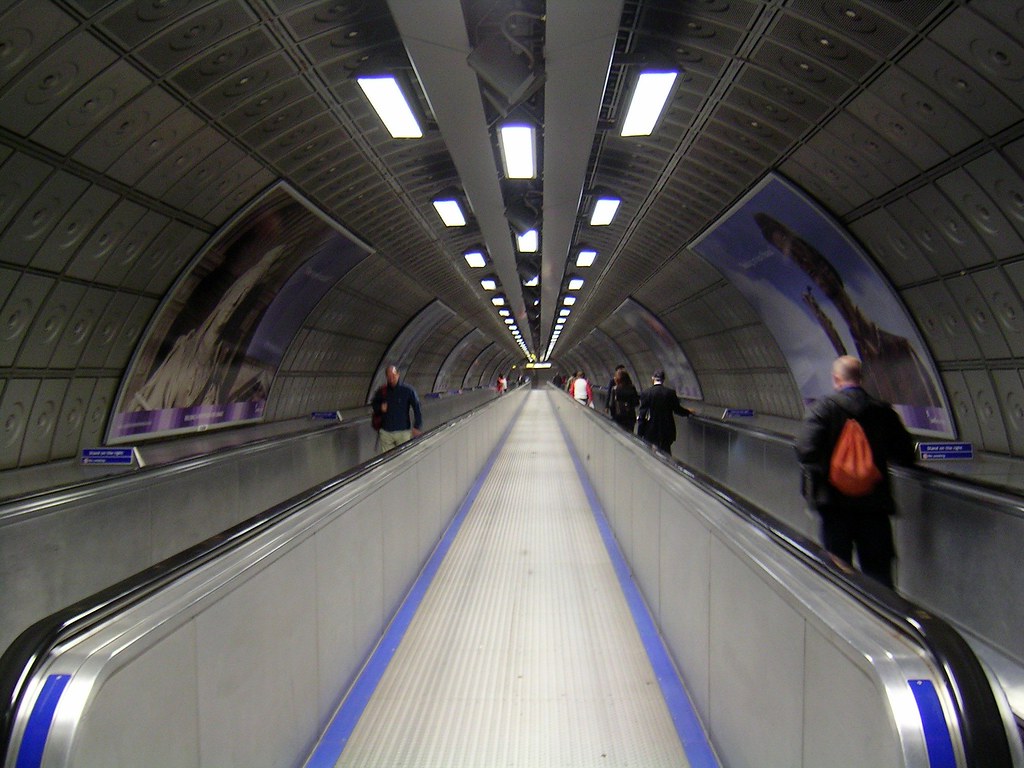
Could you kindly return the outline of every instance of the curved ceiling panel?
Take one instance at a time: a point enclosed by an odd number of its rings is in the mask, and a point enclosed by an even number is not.
[[[452,314],[413,355],[418,387],[486,384],[524,356],[478,277],[493,274],[529,350],[565,368],[586,367],[603,386],[607,366],[626,360],[643,384],[657,356],[615,312],[627,299],[638,301],[657,315],[690,360],[706,401],[797,419],[802,407],[791,374],[764,322],[730,283],[689,249],[696,239],[772,170],[806,191],[861,242],[908,308],[938,366],[960,433],[984,449],[1019,455],[1024,445],[1024,419],[1020,418],[1024,299],[1024,7],[1019,0],[900,2],[602,0],[548,6],[543,0],[191,0],[17,0],[0,4],[0,456],[3,469],[65,458],[101,438],[115,393],[154,311],[205,243],[264,190],[284,180],[322,213],[372,247],[375,253],[326,294],[295,335],[272,389],[269,418],[290,418],[318,408],[358,407],[396,336],[434,301]],[[354,82],[356,72],[397,72],[425,129],[422,140],[393,140]],[[682,72],[665,114],[649,137],[623,138],[618,131],[641,66],[653,62]],[[536,121],[543,174],[524,181],[505,179],[494,130],[509,115]],[[458,191],[469,215],[466,227],[445,228],[431,206],[435,195]],[[539,255],[519,252],[509,221],[526,213],[543,222]],[[598,192],[611,190],[623,201],[609,226],[590,226],[587,216]],[[551,339],[570,276],[585,279],[553,348]],[[461,257],[480,247],[488,265],[475,270]],[[598,254],[591,268],[574,263],[583,246]]]

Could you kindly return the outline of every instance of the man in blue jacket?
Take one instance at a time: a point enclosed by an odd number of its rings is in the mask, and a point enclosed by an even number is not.
[[[386,385],[376,391],[371,402],[373,414],[381,416],[381,426],[379,432],[379,447],[382,452],[398,446],[421,434],[422,420],[420,402],[416,392],[412,387],[401,382],[397,366],[391,365],[386,368]],[[410,408],[414,414],[410,420]]]

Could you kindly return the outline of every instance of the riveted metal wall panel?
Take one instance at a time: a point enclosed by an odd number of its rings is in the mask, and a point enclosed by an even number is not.
[[[195,98],[235,72],[271,53],[276,45],[266,30],[260,28],[243,33],[203,50],[205,55],[177,72],[170,78],[172,83],[183,91],[191,98]]]
[[[58,171],[48,177],[22,209],[0,237],[0,251],[5,262],[24,265],[31,263],[41,244],[57,225],[61,218],[89,186],[88,182],[63,171]]]
[[[26,427],[26,432],[18,464],[25,465],[44,462],[50,458],[51,447],[62,403],[70,381],[66,379],[47,379],[42,381],[35,397]]]
[[[80,441],[82,446],[87,447],[101,445],[105,431],[108,417],[111,411],[119,380],[115,378],[98,378],[87,408]]]
[[[141,138],[121,155],[107,170],[110,177],[132,187],[165,157],[187,138],[199,131],[204,124],[203,120],[190,109],[183,107],[160,120]]]
[[[136,285],[142,286],[148,294],[163,295],[170,287],[181,271],[209,238],[209,233],[194,228],[182,222],[171,222],[166,230],[161,233],[158,240],[137,264],[125,288],[132,288]]]
[[[167,217],[154,211],[146,211],[118,243],[96,276],[96,281],[109,285],[121,285],[125,283],[129,274],[133,271],[136,265],[144,256],[151,244],[168,222]]]
[[[108,300],[102,313],[97,320],[78,364],[78,368],[95,369],[104,367],[108,358],[112,356],[112,350],[118,339],[126,317],[136,302],[136,297],[130,294],[108,291]]]
[[[976,408],[967,384],[961,371],[947,370],[940,373],[953,413],[957,430],[957,436],[960,440],[974,443],[979,450],[983,448],[984,444],[976,412]]]
[[[979,358],[980,353],[978,345],[965,320],[957,304],[943,283],[930,283],[925,285],[907,289],[902,295],[918,325],[934,357],[939,361],[971,360]]]
[[[44,58],[20,75],[0,96],[0,125],[22,136],[29,136],[45,119],[56,111],[79,89],[88,83],[116,60],[117,55],[87,32],[79,32],[68,37]]]
[[[255,24],[258,20],[248,9],[238,2],[228,0],[224,2],[218,2],[186,17],[175,19],[173,25],[136,51],[136,56],[160,76],[166,76],[193,57],[202,54],[247,26]],[[136,19],[128,17],[124,20],[134,24]],[[166,19],[153,20],[157,23],[164,23]],[[175,11],[181,10],[176,4]]]
[[[57,347],[64,330],[86,291],[86,287],[79,283],[57,282],[43,301],[27,334],[14,365],[20,368],[47,368],[51,358]]]
[[[89,447],[82,444],[82,432],[86,419],[87,409],[95,387],[95,380],[91,378],[77,378],[72,379],[66,392],[58,416],[51,446],[51,458],[55,460],[75,456],[82,447]]]
[[[96,184],[90,186],[78,198],[35,253],[31,262],[31,267],[58,273],[63,272],[74,256],[101,219],[107,214],[120,197],[115,193]]]
[[[78,251],[67,269],[67,276],[88,280],[97,280],[109,260],[115,256],[118,247],[132,228],[142,219],[146,212],[144,207],[130,200],[122,199],[104,218],[96,227],[90,236]],[[118,274],[114,283],[120,282],[122,275]],[[112,267],[110,271],[116,274],[116,270]]]
[[[1016,239],[1006,234],[1007,244],[1003,247],[1012,249],[1015,242],[1024,242],[1024,180],[1002,155],[996,152],[991,152],[965,166],[968,173],[984,190],[1017,234]]]
[[[124,60],[118,60],[104,71],[94,76],[32,133],[32,140],[61,154],[67,154],[79,143],[88,137],[102,122],[150,84],[150,79]]]
[[[953,12],[930,36],[986,78],[1015,104],[1024,104],[1024,48],[1005,33],[966,7],[960,7]]]
[[[990,253],[997,259],[1021,254],[1024,250],[1024,242],[1003,214],[1000,207],[973,179],[964,169],[958,169],[938,179],[937,185],[962,215],[971,228],[981,239]]]
[[[29,199],[52,171],[50,166],[24,154],[15,152],[7,158],[0,170],[0,231],[6,228],[19,211],[24,203]],[[2,252],[0,252],[0,260],[4,259]]]
[[[84,353],[87,343],[93,335],[113,296],[114,292],[93,286],[85,293],[66,325],[60,340],[49,364],[50,369],[75,369]]]
[[[957,274],[963,265],[950,248],[946,239],[942,236],[933,220],[928,216],[909,198],[902,198],[886,206],[886,210],[899,222],[910,236],[922,255],[939,275]]]
[[[1009,348],[1000,332],[997,322],[992,311],[978,289],[971,276],[948,278],[945,283],[957,305],[961,310],[981,350],[982,356],[988,358],[1001,359],[1009,357]]]
[[[1009,444],[1004,425],[998,398],[987,370],[967,370],[962,373],[971,398],[982,437],[982,449],[1005,453],[1009,451]]]
[[[1007,97],[960,59],[930,40],[923,40],[900,60],[900,65],[924,83],[935,90],[987,135],[993,135],[1024,117],[1019,105]]]
[[[32,324],[41,310],[44,301],[56,280],[32,274],[22,274],[0,311],[0,367],[8,367],[12,365],[21,346]]]
[[[225,137],[212,127],[204,127],[187,137],[183,143],[176,147],[136,184],[136,188],[145,194],[161,199],[172,187],[212,154],[218,151],[226,142]]]
[[[923,256],[912,239],[885,209],[878,209],[857,220],[850,225],[850,230],[860,241],[876,262],[885,272],[890,281],[897,287],[935,278],[937,273]]]
[[[131,355],[139,341],[141,336],[158,304],[156,300],[145,297],[140,297],[135,300],[134,304],[124,317],[124,321],[117,336],[112,345],[104,367],[109,368],[123,369],[127,364]]]
[[[997,327],[1001,333],[1014,357],[1024,356],[1024,306],[1017,291],[1010,282],[1005,272],[999,266],[973,273],[971,277],[987,304]]]
[[[944,238],[949,249],[957,258],[962,266],[969,267],[991,264],[993,260],[991,253],[965,218],[941,192],[936,186],[925,186],[912,193],[911,198],[922,211],[925,217],[934,223],[936,229]]]
[[[120,158],[148,132],[152,130],[176,110],[178,102],[161,87],[150,87],[115,112],[81,145],[75,150],[75,159],[91,168],[104,172]]]
[[[18,3],[0,18],[0,29],[5,30],[5,54],[0,64],[0,89],[20,73],[26,64],[38,56],[77,26],[75,20],[48,0],[36,0],[32,2]]]
[[[27,431],[32,407],[37,392],[41,383],[39,379],[31,378],[21,378],[7,380],[0,403],[0,469],[5,469],[17,466],[22,444]]]
[[[992,373],[992,377],[1002,413],[1011,452],[1017,455],[1024,454],[1024,386],[1018,369],[1009,370],[995,369]]]
[[[889,68],[871,86],[871,90],[878,95],[888,104],[910,120],[948,153],[957,153],[983,139],[983,134],[940,95],[900,68]]]

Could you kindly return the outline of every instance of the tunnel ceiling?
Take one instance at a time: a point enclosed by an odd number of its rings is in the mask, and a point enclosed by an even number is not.
[[[302,2],[259,0],[103,2],[42,0],[7,4],[0,123],[14,145],[27,154],[65,163],[78,174],[115,182],[127,199],[208,232],[221,224],[272,180],[283,179],[451,307],[506,347],[514,343],[461,253],[482,244],[530,350],[543,356],[569,274],[586,279],[559,345],[573,345],[770,169],[780,169],[841,215],[864,201],[858,189],[899,182],[863,161],[864,147],[844,147],[822,127],[847,114],[867,85],[890,72],[893,62],[918,58],[914,49],[961,8],[958,3],[904,2],[880,3],[624,0],[547,3],[536,0],[421,0]],[[422,139],[391,139],[355,84],[356,72],[401,72],[427,128]],[[651,63],[677,67],[682,74],[664,118],[650,138],[621,138],[617,132],[636,72]],[[509,116],[535,121],[540,130],[540,177],[526,181],[504,180],[495,137],[496,125]],[[464,228],[446,229],[437,218],[430,202],[442,190],[461,191],[473,214]],[[540,255],[518,254],[508,220],[517,212],[536,215],[542,231]],[[603,188],[624,201],[613,225],[593,228],[586,223],[594,192]],[[900,127],[876,121],[857,135],[882,154],[899,154]],[[597,264],[583,271],[573,264],[581,243],[598,250]],[[524,279],[540,276],[540,285],[523,286]],[[914,74],[930,75],[923,62]]]
[[[1022,133],[1024,94],[1024,4],[1008,0],[398,0],[0,0],[0,297],[6,301],[0,366],[14,370],[4,395],[11,403],[31,402],[35,387],[69,388],[65,403],[91,400],[103,415],[149,319],[184,267],[226,223],[280,180],[371,247],[406,287],[399,326],[435,298],[510,359],[522,354],[480,282],[481,273],[495,277],[531,352],[545,356],[569,276],[586,280],[552,356],[581,361],[597,328],[613,346],[614,312],[629,298],[679,318],[707,316],[726,295],[688,246],[772,170],[806,191],[863,242],[914,315],[947,381],[965,382],[962,410],[984,431],[975,373],[1018,356],[1015,340],[954,326],[957,314],[986,291],[1015,296],[1020,262]],[[752,362],[709,363],[719,340],[667,324],[686,351],[715,402],[751,367],[763,367],[789,390],[790,376],[775,354],[742,351]],[[392,139],[354,82],[357,73],[399,72],[426,129],[420,139]],[[653,64],[681,72],[668,106],[652,136],[626,139],[618,131],[639,70]],[[539,128],[540,175],[530,180],[505,179],[494,131],[506,117],[531,121]],[[431,205],[438,193],[455,190],[471,212],[467,227],[445,228]],[[601,189],[621,196],[622,206],[611,226],[590,226],[590,207]],[[537,255],[518,252],[511,227],[539,223],[542,245]],[[685,286],[688,272],[700,273],[701,295],[664,297],[663,285]],[[67,305],[58,325],[43,317],[37,304],[55,295]],[[23,448],[21,457],[67,454],[71,431],[66,444]],[[473,271],[461,256],[478,245],[486,249],[489,265]],[[46,345],[47,334],[91,339],[81,353],[66,343]],[[593,267],[576,267],[575,256],[584,244],[599,253]],[[359,368],[367,380],[380,359],[375,345]],[[1000,262],[974,287],[964,274]],[[122,317],[91,332],[87,317]],[[348,293],[369,307],[376,297],[349,286]],[[742,335],[764,348],[763,328]],[[76,373],[58,383],[48,378],[55,369]],[[65,405],[67,419],[82,421],[77,406]],[[12,446],[26,434],[24,409]],[[801,406],[788,395],[785,416]]]

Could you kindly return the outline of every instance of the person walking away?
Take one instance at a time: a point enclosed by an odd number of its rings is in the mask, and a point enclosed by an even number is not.
[[[637,415],[637,407],[639,403],[639,395],[625,367],[616,370],[609,398],[609,412],[613,420],[624,429],[630,432],[634,431]]]
[[[371,401],[372,413],[381,417],[381,426],[379,432],[379,446],[381,453],[404,443],[421,434],[422,424],[421,406],[417,393],[412,387],[401,382],[398,367],[391,365],[386,368],[386,386],[377,389]]]
[[[616,376],[620,370],[626,370],[626,366],[622,364],[618,364],[615,368],[609,382],[605,397],[605,411],[609,417],[615,418],[612,408],[613,391],[616,381]]]
[[[862,572],[888,587],[894,588],[893,565],[896,554],[890,517],[896,512],[887,468],[890,464],[909,465],[916,461],[916,446],[900,418],[889,404],[870,395],[862,388],[862,363],[857,357],[840,356],[832,364],[833,392],[815,402],[809,410],[795,444],[796,453],[803,470],[805,498],[821,518],[821,544],[831,554],[852,566],[854,552]],[[872,462],[878,471],[872,485],[866,489],[850,489],[831,469],[834,450],[847,421],[853,419],[859,424],[867,438]],[[845,492],[836,487],[836,482],[847,488]]]
[[[639,397],[639,407],[637,417],[637,434],[649,444],[671,455],[671,446],[677,435],[674,415],[689,417],[693,412],[681,405],[675,390],[664,383],[665,375],[664,370],[657,370],[652,377],[652,386],[641,393]]]
[[[592,406],[592,388],[583,371],[579,371],[572,384],[572,394],[575,400],[583,405]]]

